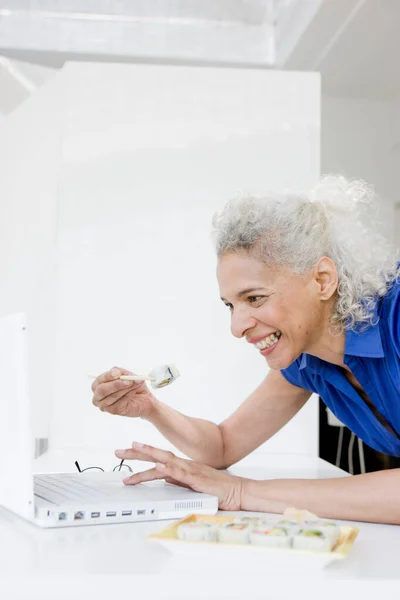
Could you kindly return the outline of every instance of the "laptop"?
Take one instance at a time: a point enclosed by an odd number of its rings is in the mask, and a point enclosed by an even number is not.
[[[123,474],[119,472],[51,473],[33,474],[34,456],[34,439],[30,420],[31,404],[28,381],[28,344],[29,332],[25,315],[20,313],[0,318],[0,506],[41,527],[61,527],[171,519],[179,519],[192,513],[205,514],[215,514],[218,509],[218,498],[159,481],[143,483],[135,486],[125,486],[122,481]]]

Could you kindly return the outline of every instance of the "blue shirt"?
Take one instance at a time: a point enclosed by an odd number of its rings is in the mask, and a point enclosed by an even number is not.
[[[389,455],[400,456],[400,282],[397,282],[384,297],[376,301],[374,323],[363,330],[359,325],[353,330],[346,330],[344,361],[360,384],[377,411],[389,424],[395,433],[390,432],[378,419],[349,381],[339,367],[311,355],[304,353],[287,368],[280,372],[292,384],[318,394],[333,413],[352,431],[372,448]]]

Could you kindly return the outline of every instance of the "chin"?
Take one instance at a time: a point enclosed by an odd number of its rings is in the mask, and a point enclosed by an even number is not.
[[[297,356],[279,356],[275,356],[277,357],[271,356],[264,357],[270,369],[275,370],[282,370],[287,368],[296,360]]]
[[[284,369],[290,366],[291,362],[280,361],[276,361],[272,360],[270,361],[266,360],[266,361],[268,365],[271,370],[277,370],[279,371]]]

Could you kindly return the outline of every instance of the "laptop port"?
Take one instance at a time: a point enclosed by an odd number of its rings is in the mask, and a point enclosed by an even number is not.
[[[113,511],[109,512],[106,512],[106,517],[115,517],[117,513]]]
[[[91,518],[99,518],[100,516],[100,512],[92,512],[91,514]]]
[[[85,513],[82,511],[76,511],[74,515],[74,520],[83,520],[85,517]]]
[[[138,516],[142,516],[146,514],[146,510],[142,509],[144,510],[138,510],[137,513]]]
[[[58,516],[58,520],[62,521],[63,520],[67,520],[67,513],[65,512],[60,512]]]
[[[130,516],[132,515],[132,511],[131,510],[129,511],[122,511],[122,516]]]

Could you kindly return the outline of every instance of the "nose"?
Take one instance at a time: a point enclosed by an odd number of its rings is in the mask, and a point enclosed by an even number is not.
[[[256,319],[249,314],[248,311],[238,308],[232,313],[231,320],[231,331],[233,335],[237,338],[242,338],[245,334],[246,331],[256,326]]]

